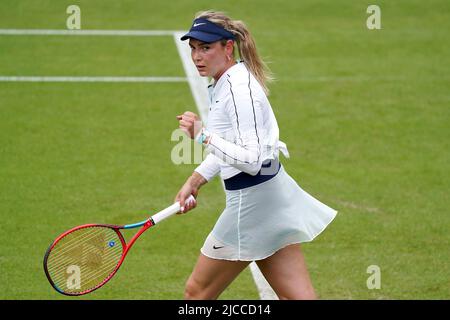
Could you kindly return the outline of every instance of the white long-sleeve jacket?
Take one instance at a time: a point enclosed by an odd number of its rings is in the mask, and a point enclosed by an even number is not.
[[[241,62],[228,69],[215,84],[208,87],[210,105],[206,128],[211,134],[207,148],[209,153],[204,160],[195,170],[209,181],[220,172],[222,179],[227,179],[241,172],[245,172],[254,175],[258,173],[264,160],[279,158],[279,150],[287,157],[289,157],[286,145],[279,140],[279,128],[271,106],[263,89],[256,79],[247,69],[245,63]]]

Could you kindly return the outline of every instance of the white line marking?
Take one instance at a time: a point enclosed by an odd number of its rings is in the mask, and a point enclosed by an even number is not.
[[[344,206],[348,208],[361,210],[366,211],[370,213],[380,213],[381,211],[379,208],[375,207],[370,207],[362,205],[349,201],[345,201],[337,199],[334,199],[334,201],[340,205]]]
[[[203,122],[206,122],[209,107],[208,98],[208,89],[207,91],[208,82],[205,77],[200,77],[197,70],[191,60],[190,48],[188,44],[179,39],[185,34],[185,32],[177,32],[173,34],[176,45],[190,86],[191,91]],[[278,300],[277,296],[264,277],[255,262],[250,263],[250,269],[258,290],[259,294],[261,300]]]
[[[188,80],[184,77],[132,77],[88,76],[0,76],[0,82],[185,82]],[[171,36],[177,31],[163,30],[65,30],[43,29],[0,29],[0,35],[42,35],[87,36]]]
[[[261,301],[262,300],[278,300],[278,298],[276,294],[273,290],[270,285],[267,281],[264,276],[255,262],[250,263],[250,267],[252,274],[254,280],[258,289]]]
[[[178,31],[172,30],[107,30],[66,30],[44,29],[0,29],[0,35],[57,35],[96,36],[171,36]]]
[[[0,82],[185,82],[188,80],[184,77],[119,77],[87,76],[23,76],[0,76]]]

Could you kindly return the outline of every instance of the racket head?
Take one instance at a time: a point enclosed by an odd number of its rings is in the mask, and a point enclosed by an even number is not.
[[[124,238],[119,229],[123,228],[123,226],[93,224],[87,224],[70,229],[59,236],[49,247],[44,257],[43,261],[45,273],[49,282],[56,291],[64,295],[75,296],[86,294],[91,292],[103,286],[116,273],[123,261],[126,251],[126,243]]]

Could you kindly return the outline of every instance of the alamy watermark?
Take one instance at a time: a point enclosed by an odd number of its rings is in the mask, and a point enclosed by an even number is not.
[[[261,164],[261,168],[260,175],[271,175],[276,173],[279,168],[279,162],[276,160],[268,160],[262,163],[261,162],[264,156],[273,155],[275,146],[268,145],[263,137],[270,136],[260,128],[258,132],[253,129],[246,131],[240,131],[236,133],[232,129],[220,135],[214,134],[218,137],[225,140],[225,144],[229,143],[241,148],[235,154],[227,152],[236,148],[235,146],[222,150],[211,141],[209,149],[205,147],[188,136],[186,132],[181,129],[175,129],[171,135],[171,141],[178,143],[172,149],[170,154],[172,163],[177,165],[186,164],[201,164],[211,150],[219,161],[236,167],[249,168]],[[197,128],[202,128],[202,121],[196,121],[194,127]]]
[[[370,265],[369,267],[368,265],[366,272],[370,274],[371,274],[367,279],[366,284],[368,289],[370,290],[377,289],[381,289],[381,270],[379,266],[377,265]]]
[[[69,5],[66,10],[66,13],[69,14],[68,19],[67,17],[66,23],[67,29],[72,30],[77,30],[81,29],[81,10],[79,6],[75,5]]]
[[[366,13],[370,14],[366,21],[366,25],[369,30],[377,30],[381,29],[381,10],[379,6],[377,5],[369,5],[367,8]]]
[[[81,287],[81,271],[79,266],[75,265],[69,265],[66,270],[67,275],[68,275],[66,283],[68,289],[80,289]]]

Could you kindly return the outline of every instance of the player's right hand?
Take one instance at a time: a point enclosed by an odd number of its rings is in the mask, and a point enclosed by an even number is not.
[[[193,209],[196,207],[197,203],[195,199],[188,202],[188,198],[192,195],[196,197],[198,193],[198,190],[195,190],[191,185],[188,180],[183,186],[178,193],[175,198],[175,202],[179,200],[181,208],[179,214],[188,212],[188,211]]]

